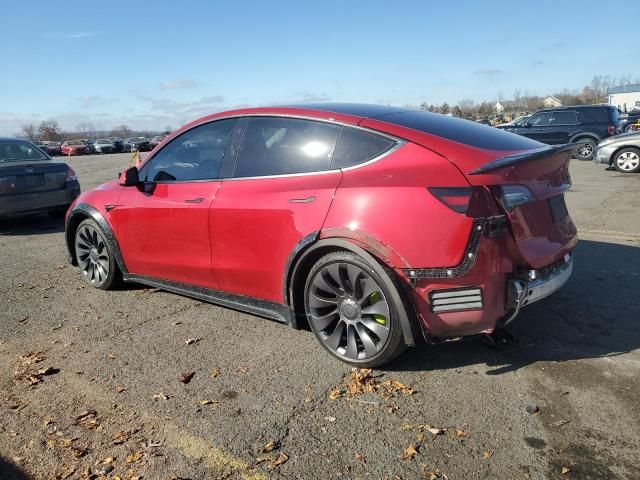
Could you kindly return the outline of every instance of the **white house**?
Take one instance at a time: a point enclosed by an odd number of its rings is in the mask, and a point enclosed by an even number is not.
[[[543,101],[545,108],[553,108],[560,107],[563,105],[561,101],[557,98],[553,96],[547,96]]]
[[[504,112],[504,108],[502,104],[499,102],[497,102],[494,107],[494,110],[499,114]]]
[[[613,87],[608,90],[608,103],[613,106],[616,106],[621,112],[629,112],[632,110],[636,109],[640,110],[640,84],[631,84],[629,85],[625,85]]]

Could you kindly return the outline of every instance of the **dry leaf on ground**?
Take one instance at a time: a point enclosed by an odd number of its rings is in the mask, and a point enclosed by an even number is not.
[[[217,368],[213,368],[210,374],[211,379],[212,378],[216,378],[220,373],[220,370]]]
[[[269,453],[280,448],[280,442],[278,441],[270,441],[270,442],[266,444],[264,448],[262,449],[262,453]]]
[[[191,381],[195,374],[195,372],[189,372],[187,373],[183,373],[181,376],[180,381],[185,384],[187,384]]]
[[[274,458],[268,468],[271,470],[276,468],[280,465],[286,462],[289,458],[285,453],[281,453],[276,457]]]
[[[486,460],[490,459],[493,455],[494,452],[490,450],[484,452],[482,457]]]
[[[186,346],[187,345],[190,345],[198,343],[198,342],[203,339],[199,337],[195,338],[190,338],[185,341]]]
[[[129,463],[133,463],[137,462],[143,457],[144,453],[143,451],[139,451],[128,455],[126,458],[126,462]]]
[[[571,471],[570,469],[566,467],[562,467],[561,472],[562,475],[565,475]]]
[[[412,444],[408,446],[400,457],[402,459],[408,460],[412,460],[419,452],[418,451],[418,445],[416,444]]]

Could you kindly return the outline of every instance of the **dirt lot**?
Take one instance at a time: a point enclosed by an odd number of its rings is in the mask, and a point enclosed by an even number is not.
[[[66,265],[62,223],[44,215],[0,224],[0,478],[87,478],[101,473],[112,479],[292,478],[544,478],[623,479],[640,478],[640,311],[637,287],[640,281],[640,175],[622,175],[587,162],[572,162],[574,189],[567,194],[569,209],[581,232],[573,278],[560,293],[526,309],[511,330],[517,341],[498,351],[478,342],[414,348],[384,370],[373,371],[370,378],[354,378],[350,368],[329,357],[307,331],[295,331],[277,323],[156,290],[133,286],[109,293],[87,287],[77,270]],[[127,154],[71,158],[85,190],[113,178],[127,163]],[[196,372],[189,384],[180,382],[182,374]]]

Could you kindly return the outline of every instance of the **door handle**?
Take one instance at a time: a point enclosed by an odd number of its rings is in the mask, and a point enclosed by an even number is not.
[[[202,197],[198,198],[190,199],[185,199],[184,202],[187,203],[194,203],[192,204],[199,203],[200,203],[205,199]]]
[[[311,197],[301,198],[295,198],[289,199],[289,203],[310,203],[314,201],[315,200],[315,196],[309,196]]]

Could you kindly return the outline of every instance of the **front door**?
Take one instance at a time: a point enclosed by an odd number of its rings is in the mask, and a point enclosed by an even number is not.
[[[335,192],[342,178],[341,170],[330,170],[331,159],[341,127],[335,124],[299,119],[271,117],[253,117],[248,120],[231,178],[224,178],[211,210],[211,223],[213,227],[213,254],[214,270],[221,290],[283,303],[283,276],[289,256],[302,239],[319,231],[323,224]]]
[[[209,210],[221,185],[218,178],[221,164],[236,121],[229,119],[216,121],[192,128],[169,142],[141,167],[140,178],[144,183],[137,187],[128,187],[122,192],[118,204],[112,212],[117,235],[124,261],[130,273],[217,289],[217,282],[212,271],[211,254],[211,230]]]
[[[549,111],[545,111],[534,114],[530,117],[524,125],[516,128],[515,133],[519,134],[544,143],[550,143],[550,136],[549,127],[553,113]]]

